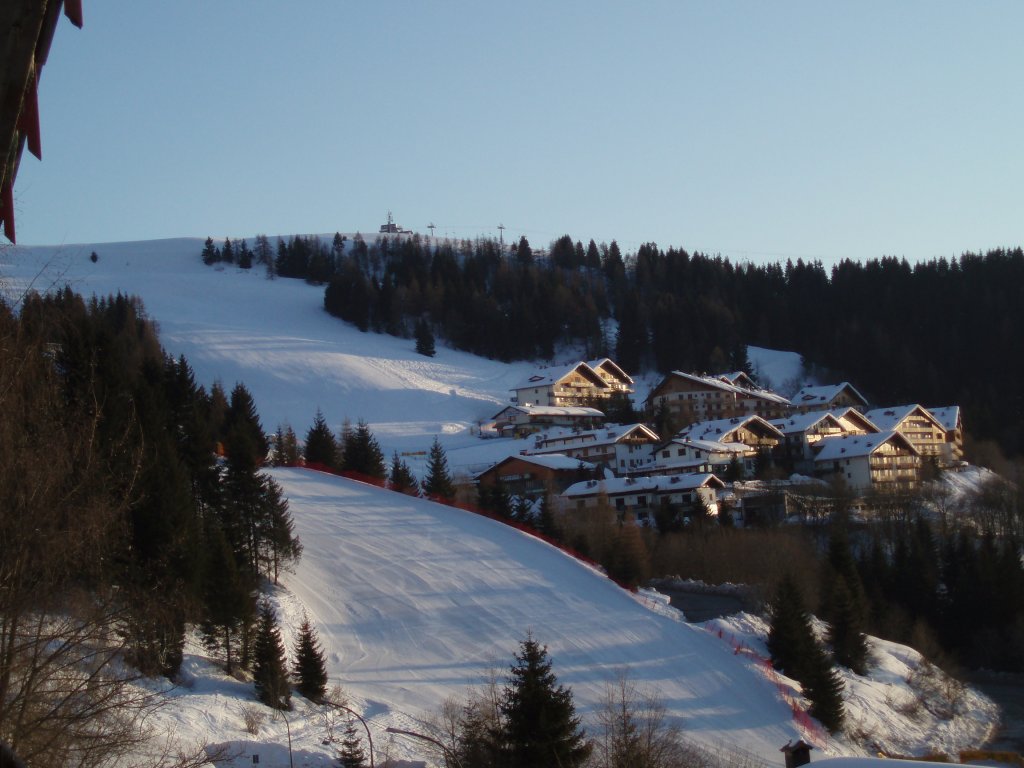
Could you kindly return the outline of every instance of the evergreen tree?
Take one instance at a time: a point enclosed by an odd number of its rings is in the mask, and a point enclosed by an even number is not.
[[[415,349],[417,353],[425,356],[432,357],[436,355],[435,341],[434,336],[429,323],[425,317],[421,317],[417,322],[415,332],[415,336],[416,344]]]
[[[338,765],[342,768],[367,768],[367,758],[362,746],[362,739],[356,726],[354,718],[350,718],[346,726],[338,755]]]
[[[223,438],[228,455],[255,467],[261,466],[266,459],[269,449],[269,441],[261,425],[253,397],[244,384],[238,382],[231,392],[230,404],[225,415]]]
[[[825,651],[815,636],[800,590],[791,576],[787,574],[780,583],[771,610],[771,620],[767,644],[774,666],[801,683],[804,694],[811,703],[810,713],[832,732],[842,727],[844,712],[842,699],[843,685]]]
[[[223,648],[225,655],[225,668],[229,675],[233,673],[239,644],[239,636],[254,614],[254,607],[249,581],[239,570],[233,553],[220,527],[215,524],[207,527],[205,561],[202,574],[203,578],[204,618],[202,624],[204,637],[208,646],[212,648]]]
[[[561,538],[561,531],[558,525],[553,512],[549,493],[546,490],[541,499],[537,513],[536,526],[538,532],[558,542]]]
[[[234,264],[235,258],[233,244],[229,238],[225,238],[224,244],[221,249],[221,261],[230,264]]]
[[[508,768],[536,768],[540,766],[559,766],[566,768],[583,765],[591,750],[576,714],[571,691],[558,683],[545,647],[540,645],[529,635],[522,643],[506,685],[500,707],[503,720],[503,738],[502,751]]]
[[[262,491],[260,520],[258,534],[258,547],[264,572],[273,579],[274,584],[278,584],[279,572],[298,562],[301,556],[303,547],[294,529],[294,522],[290,514],[288,503],[281,488],[274,479],[262,473],[260,477]]]
[[[386,469],[383,455],[379,445],[365,421],[360,420],[355,430],[346,437],[343,446],[342,465],[345,470],[358,473],[367,477],[383,479],[386,475]]]
[[[800,589],[791,575],[787,574],[780,582],[770,608],[771,618],[767,643],[767,647],[774,667],[795,679],[800,680],[804,664],[814,640],[809,617],[806,610]]]
[[[409,495],[417,495],[418,491],[418,484],[409,467],[400,457],[397,451],[394,451],[390,469],[388,476],[389,486],[392,490]]]
[[[810,714],[817,719],[832,733],[841,729],[845,714],[842,696],[844,687],[843,683],[821,645],[815,641],[812,645],[810,654],[805,663],[805,668],[801,682],[804,694],[811,703]]]
[[[448,467],[446,454],[437,437],[435,437],[429,453],[427,467],[427,474],[422,486],[424,494],[429,497],[447,501],[453,500],[455,495],[455,488]]]
[[[249,248],[245,239],[243,238],[238,246],[237,260],[240,268],[245,269],[251,269],[253,262],[253,253]]]
[[[204,264],[208,266],[213,264],[220,260],[220,253],[216,247],[211,237],[208,237],[205,242],[201,256]]]
[[[306,434],[304,452],[305,463],[309,466],[321,466],[331,469],[337,469],[340,464],[337,447],[333,433],[326,423],[323,413],[318,408],[313,424]]]
[[[328,679],[324,654],[315,630],[305,614],[296,640],[293,674],[298,692],[314,703],[321,703],[326,692]]]
[[[827,638],[837,663],[862,676],[867,670],[869,652],[865,635],[862,629],[863,619],[854,603],[844,579],[840,578],[832,589],[832,607]]]
[[[287,671],[285,652],[278,627],[275,612],[268,602],[264,601],[260,606],[257,632],[255,642],[253,675],[257,697],[262,703],[275,709],[290,710],[290,689]]]

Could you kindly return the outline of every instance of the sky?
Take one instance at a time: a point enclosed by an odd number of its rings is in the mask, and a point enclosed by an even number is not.
[[[85,0],[83,30],[61,21],[39,87],[44,162],[25,154],[14,189],[19,242],[26,244],[105,242],[177,237],[376,231],[391,210],[398,225],[450,237],[504,236],[544,247],[559,236],[618,243],[628,251],[647,241],[749,261],[869,259],[891,254],[917,261],[1024,242],[1024,172],[1023,2],[999,1],[744,2],[739,0],[642,2],[521,0],[515,3],[315,0],[297,2]]]

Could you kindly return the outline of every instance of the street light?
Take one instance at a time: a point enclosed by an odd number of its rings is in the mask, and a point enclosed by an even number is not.
[[[274,710],[276,714],[280,714],[285,723],[286,727],[288,742],[289,764],[290,768],[294,768],[292,752],[292,742],[289,722],[283,710],[275,708]]]
[[[360,714],[347,706],[324,698],[324,703],[342,710],[357,718],[361,723],[365,729],[369,745],[369,750],[370,768],[375,768],[374,757],[374,751],[372,737],[368,724]]]
[[[451,759],[458,768],[462,768],[461,763],[455,755],[450,749],[437,739],[424,734],[392,727],[386,727],[385,732],[398,735],[403,735],[424,740],[433,743],[441,749],[444,755],[446,760]]]

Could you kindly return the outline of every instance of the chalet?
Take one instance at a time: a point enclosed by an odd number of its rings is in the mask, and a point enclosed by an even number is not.
[[[597,464],[601,464],[618,474],[633,472],[649,466],[652,460],[651,447],[659,442],[659,436],[648,427],[642,424],[612,426],[602,429],[579,432],[551,432],[537,436],[535,446],[530,453],[535,455],[558,452]]]
[[[563,406],[585,406],[610,396],[613,390],[605,381],[600,374],[583,361],[572,365],[539,370],[513,388],[514,394],[512,401],[518,405]]]
[[[767,420],[757,415],[749,415],[694,423],[677,433],[675,437],[686,440],[707,440],[725,443],[742,443],[756,450],[770,450],[784,442],[784,434]]]
[[[912,442],[897,430],[865,435],[847,435],[822,439],[815,460],[815,475],[825,478],[842,478],[849,487],[857,491],[880,490],[907,490],[919,484],[921,473],[921,455]]]
[[[663,504],[671,504],[678,507],[685,516],[705,506],[714,516],[718,514],[717,493],[725,484],[713,474],[658,476],[631,478],[611,478],[581,482],[567,488],[562,494],[565,510],[574,511],[600,510],[604,506],[616,513],[617,519],[622,520],[629,516],[641,523],[650,523],[653,512]]]
[[[866,434],[875,433],[881,431],[878,426],[873,423],[856,408],[852,407],[841,407],[843,408],[832,409],[829,413],[838,419],[843,426],[846,432],[850,434]]]
[[[945,425],[923,406],[914,404],[869,410],[864,415],[883,431],[895,430],[908,439],[922,456],[932,457],[936,460],[942,460],[947,452],[947,431]]]
[[[501,483],[511,495],[536,500],[547,494],[554,496],[561,494],[568,487],[593,477],[598,470],[594,465],[562,454],[536,455],[516,455],[507,457],[486,470],[476,475],[475,479],[479,487],[487,487]]]
[[[810,411],[805,413],[796,413],[784,419],[774,420],[771,424],[784,434],[784,440],[780,447],[781,458],[791,463],[796,471],[803,472],[813,471],[813,461],[819,442],[823,439],[852,433],[844,422],[830,412]]]
[[[604,414],[597,409],[579,406],[554,406],[524,405],[509,405],[493,417],[495,430],[503,437],[520,437],[554,427],[562,427],[574,429],[592,429],[604,422]]]
[[[614,393],[633,394],[634,380],[610,358],[603,358],[598,360],[588,361],[587,365],[597,372]]]
[[[664,409],[672,423],[680,425],[715,419],[725,419],[740,416],[757,415],[767,418],[781,418],[790,411],[790,402],[782,396],[768,390],[746,387],[731,383],[727,375],[723,377],[704,376],[673,371],[653,388],[645,404],[650,413]],[[749,382],[750,378],[745,376],[738,381]]]
[[[935,418],[942,424],[946,431],[946,444],[942,457],[947,464],[957,464],[963,460],[963,428],[960,406],[948,406],[928,409]]]
[[[801,413],[812,411],[826,411],[846,407],[866,408],[868,402],[848,381],[837,384],[804,387],[792,397],[791,402],[794,409]]]
[[[646,473],[654,475],[670,475],[702,473],[712,473],[725,477],[738,461],[743,478],[753,476],[756,470],[757,450],[743,443],[735,442],[726,443],[717,441],[674,438],[655,447],[652,452],[652,462]]]

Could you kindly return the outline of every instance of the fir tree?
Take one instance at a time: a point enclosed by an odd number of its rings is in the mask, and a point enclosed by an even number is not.
[[[234,263],[235,259],[233,244],[229,238],[225,238],[224,244],[221,249],[221,260],[229,264]]]
[[[841,729],[845,714],[842,696],[844,685],[820,643],[814,642],[806,662],[801,682],[804,695],[811,701],[810,714],[817,719],[832,733]]]
[[[338,755],[338,765],[342,768],[367,768],[367,759],[362,746],[362,740],[355,724],[355,718],[350,718],[345,728],[344,735]]]
[[[775,597],[771,604],[771,617],[767,642],[767,647],[774,667],[795,679],[800,679],[805,661],[810,651],[810,647],[813,642],[813,633],[800,589],[791,575],[787,574],[779,583]]]
[[[249,248],[245,239],[243,238],[238,246],[237,258],[239,267],[243,269],[251,269],[253,262],[253,253]]]
[[[418,484],[409,467],[400,457],[396,450],[393,454],[391,465],[388,476],[389,486],[392,490],[409,495],[417,495],[418,491]]]
[[[539,766],[559,766],[566,768],[583,765],[591,750],[575,710],[571,691],[558,683],[545,647],[539,645],[529,634],[515,657],[500,705],[503,722],[503,740],[502,749],[508,768],[535,768]]]
[[[449,472],[446,454],[438,439],[435,437],[428,457],[427,474],[422,486],[425,494],[429,497],[447,501],[454,499],[455,490],[452,478]]]
[[[348,435],[343,446],[342,465],[345,470],[358,473],[365,476],[382,479],[387,475],[383,456],[379,445],[365,421],[360,420],[355,430]]]
[[[208,237],[205,242],[201,256],[202,256],[203,263],[209,266],[220,260],[220,254],[211,237]]]
[[[223,648],[225,655],[225,668],[229,675],[234,671],[236,660],[233,650],[237,652],[240,632],[251,620],[254,610],[248,579],[239,571],[235,557],[223,533],[217,524],[210,525],[206,533],[205,561],[203,571],[203,586],[204,610],[203,631],[207,645],[213,648]]]
[[[326,423],[322,412],[318,409],[313,423],[306,435],[304,452],[305,464],[312,466],[321,466],[331,469],[336,469],[340,465],[337,447],[333,433]]]
[[[263,703],[275,709],[290,710],[290,690],[286,664],[285,650],[280,636],[275,613],[269,603],[264,601],[260,606],[258,627],[255,642],[253,675],[257,697]]]
[[[417,322],[415,330],[415,336],[416,344],[415,349],[417,353],[425,356],[432,357],[436,355],[435,339],[429,323],[425,317],[421,317]]]
[[[314,703],[321,703],[326,692],[328,678],[323,651],[314,628],[305,614],[296,640],[293,674],[298,692]]]
[[[869,652],[865,635],[862,629],[863,620],[846,586],[845,579],[839,578],[832,590],[832,606],[827,641],[831,646],[836,662],[856,673],[863,675],[867,670]]]

